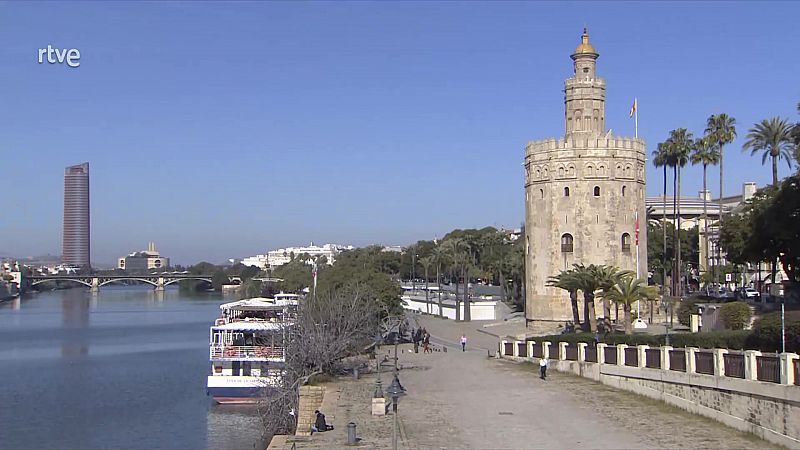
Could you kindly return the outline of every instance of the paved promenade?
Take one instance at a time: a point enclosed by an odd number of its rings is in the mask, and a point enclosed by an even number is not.
[[[404,345],[399,361],[403,368],[400,378],[408,393],[399,404],[400,449],[531,449],[726,448],[771,448],[770,444],[712,421],[651,400],[616,390],[582,378],[552,372],[547,381],[538,380],[534,365],[487,358],[487,349],[493,351],[497,338],[476,331],[480,323],[464,324],[422,316],[420,322],[433,336],[439,350],[443,343],[449,350],[426,354],[409,353],[410,345]],[[296,443],[298,449],[345,448],[347,421],[358,423],[361,448],[391,449],[392,416],[370,417],[370,400],[375,377],[371,373],[358,381],[342,380],[329,386],[322,410],[337,427],[335,431],[313,435],[311,441]],[[462,352],[456,343],[463,332],[469,339],[468,352]],[[384,389],[391,379],[384,373]],[[391,347],[384,347],[381,353],[391,353]]]

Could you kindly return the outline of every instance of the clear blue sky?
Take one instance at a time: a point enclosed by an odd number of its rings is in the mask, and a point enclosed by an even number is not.
[[[666,3],[411,2],[141,3],[88,2],[84,3],[0,3],[0,152],[4,198],[0,224],[0,253],[21,256],[61,252],[63,167],[86,160],[91,163],[92,261],[103,263],[156,241],[162,253],[181,263],[246,256],[279,246],[316,242],[403,244],[442,235],[450,229],[493,225],[518,226],[523,218],[523,147],[527,141],[563,134],[563,80],[572,74],[570,55],[585,24],[600,55],[598,71],[608,82],[607,124],[616,134],[633,135],[633,122],[627,114],[634,95],[640,101],[640,133],[651,151],[673,128],[684,127],[701,134],[707,116],[722,111],[737,118],[740,138],[726,149],[726,194],[739,193],[743,181],[770,182],[770,169],[741,151],[742,137],[754,122],[777,115],[797,120],[795,107],[800,98],[797,21],[800,11],[798,3]],[[80,68],[36,63],[37,49],[48,45],[81,50]],[[701,169],[689,168],[684,181],[685,195],[695,195],[701,185]],[[661,192],[661,172],[648,168],[648,194]],[[716,196],[718,177],[714,170],[708,180]]]

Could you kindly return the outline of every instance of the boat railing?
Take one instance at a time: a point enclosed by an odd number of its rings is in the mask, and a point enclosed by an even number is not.
[[[272,361],[285,359],[285,349],[282,347],[260,346],[243,346],[221,345],[212,345],[210,348],[210,358],[217,360],[234,359],[268,360]]]

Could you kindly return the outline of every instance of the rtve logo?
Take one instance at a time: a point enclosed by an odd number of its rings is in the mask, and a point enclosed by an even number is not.
[[[71,68],[76,68],[80,66],[80,52],[76,49],[62,49],[53,48],[52,45],[48,45],[47,48],[42,48],[38,49],[38,63],[43,64],[45,59],[44,56],[46,53],[46,61],[50,64],[65,64]]]

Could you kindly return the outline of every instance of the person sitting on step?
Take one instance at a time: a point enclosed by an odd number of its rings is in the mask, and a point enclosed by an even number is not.
[[[316,418],[314,425],[312,425],[312,432],[323,432],[333,430],[334,426],[326,423],[325,415],[318,410],[315,410]]]

